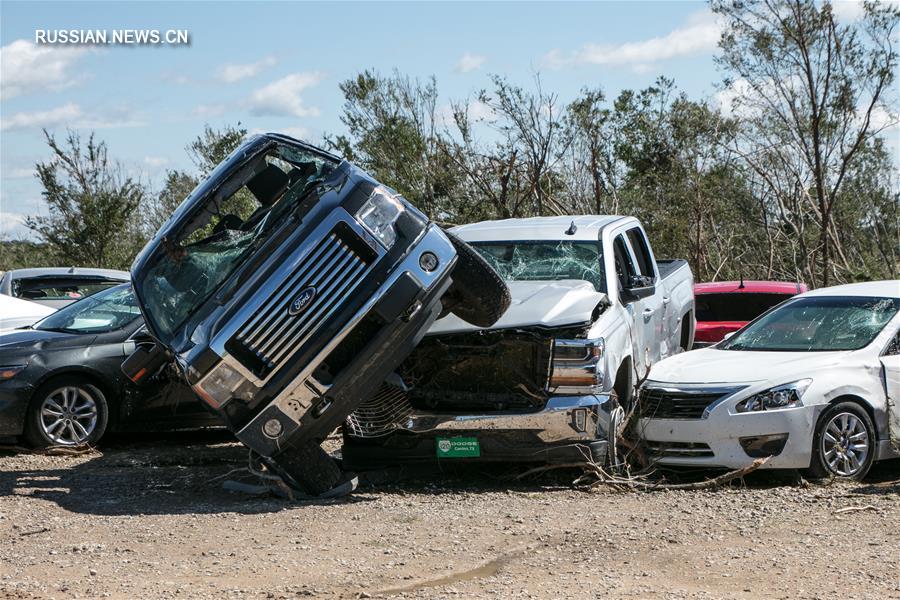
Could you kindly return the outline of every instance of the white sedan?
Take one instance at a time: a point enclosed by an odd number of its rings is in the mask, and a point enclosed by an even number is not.
[[[31,325],[46,316],[56,311],[56,309],[33,302],[17,298],[0,293],[0,331],[4,331]]]
[[[660,464],[739,468],[760,457],[770,457],[764,468],[807,468],[813,476],[861,479],[876,460],[900,457],[900,281],[879,281],[820,289],[799,295],[762,315],[729,338],[712,347],[677,355],[654,365],[638,396],[641,433],[653,458]]]

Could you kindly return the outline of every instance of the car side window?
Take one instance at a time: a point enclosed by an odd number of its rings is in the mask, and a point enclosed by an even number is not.
[[[614,257],[615,267],[619,289],[620,290],[627,288],[632,277],[637,274],[636,270],[632,262],[624,237],[621,233],[614,239]]]
[[[887,356],[891,356],[900,355],[900,329],[895,334],[892,340],[884,351],[883,355]]]
[[[640,274],[655,280],[656,275],[649,249],[649,246],[641,229],[636,227],[630,229],[626,232],[637,261]]]

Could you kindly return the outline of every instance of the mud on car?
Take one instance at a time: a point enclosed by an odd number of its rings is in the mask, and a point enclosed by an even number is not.
[[[413,349],[423,334],[441,314],[449,311],[478,326],[491,326],[509,305],[509,291],[498,275],[474,252],[458,253],[464,243],[446,233],[402,197],[345,160],[310,145],[275,133],[251,137],[192,192],[136,258],[131,270],[136,297],[158,348],[138,350],[122,367],[133,380],[139,380],[171,355],[192,388],[269,467],[308,493],[323,493],[341,481],[341,470],[320,447],[321,441],[364,401]]]

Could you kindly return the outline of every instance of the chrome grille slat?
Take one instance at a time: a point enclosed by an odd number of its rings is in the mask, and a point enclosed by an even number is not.
[[[298,280],[306,275],[309,271],[315,267],[321,257],[322,253],[334,248],[327,243],[336,238],[332,233],[325,242],[321,243],[304,261],[294,275],[277,288],[271,298],[264,303],[254,317],[241,328],[241,332],[250,332],[246,335],[252,336],[256,325],[273,310],[277,310],[274,305],[283,304],[282,309],[292,300],[292,292],[296,292],[294,288]],[[239,332],[237,337],[245,337]]]
[[[358,255],[353,238],[357,235],[347,225],[340,225],[323,237],[313,250],[295,264],[283,283],[277,286],[261,304],[259,309],[232,335],[228,344],[234,357],[258,377],[263,380],[280,367],[293,354],[313,338],[319,326],[340,308],[347,296],[364,277],[372,257]],[[317,288],[315,296],[306,309],[294,315],[289,315],[289,307],[302,291],[309,287]]]
[[[278,353],[272,360],[277,363],[287,356],[285,355],[292,347],[301,346],[306,343],[315,332],[312,326],[319,318],[321,314],[325,319],[332,314],[337,308],[340,302],[340,297],[354,281],[351,280],[364,270],[364,264],[360,264],[355,270],[351,272],[347,280],[338,288],[330,292],[335,298],[331,304],[322,306],[313,318],[309,320],[303,330],[293,337],[295,343],[289,344],[286,342]],[[301,340],[296,338],[302,336]]]
[[[314,324],[320,315],[322,307],[335,300],[335,283],[341,281],[341,276],[346,274],[346,270],[354,261],[352,255],[343,255],[338,263],[329,263],[329,267],[319,272],[319,278],[314,280],[309,284],[317,289],[317,294],[316,298],[306,311],[298,317],[286,316],[279,327],[271,334],[267,334],[264,338],[265,342],[259,345],[260,351],[276,360],[279,348],[289,341],[295,338],[298,331],[302,331]]]
[[[316,306],[324,302],[330,281],[339,276],[342,268],[353,258],[349,251],[344,252],[340,250],[329,253],[322,258],[327,261],[312,271],[304,281],[304,288],[310,286],[315,287],[317,291],[316,297],[304,314],[297,317],[289,315],[287,309],[293,299],[293,295],[288,296],[288,300],[279,306],[275,313],[276,317],[264,328],[260,328],[258,333],[248,338],[248,342],[258,348],[261,353],[268,354],[271,350],[271,346],[281,340],[285,334],[286,330],[299,323],[308,321]]]

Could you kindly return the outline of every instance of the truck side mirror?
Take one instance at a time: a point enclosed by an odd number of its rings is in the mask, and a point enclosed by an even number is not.
[[[132,354],[122,363],[121,368],[124,375],[135,384],[142,385],[163,368],[172,358],[170,352],[161,345],[156,343],[142,343],[136,347]]]
[[[622,301],[625,305],[653,295],[655,292],[655,285],[650,277],[635,275],[629,279],[628,284],[621,292]]]

